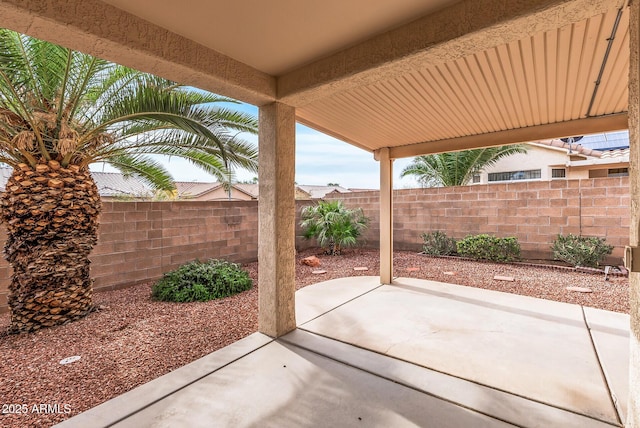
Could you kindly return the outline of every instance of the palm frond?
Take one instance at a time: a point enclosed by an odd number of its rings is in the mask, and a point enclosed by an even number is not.
[[[174,181],[170,173],[158,162],[149,157],[136,155],[124,154],[112,157],[105,161],[107,163],[120,171],[125,175],[132,175],[139,178],[157,190],[167,190],[165,191],[175,190],[175,186]]]
[[[94,161],[105,161],[132,173],[139,172],[160,187],[168,187],[167,175],[159,163],[153,161],[149,156],[164,155],[183,157],[196,166],[224,181],[233,176],[233,168],[242,168],[257,172],[257,148],[241,138],[241,133],[257,133],[257,119],[251,115],[228,108],[238,101],[178,84],[172,81],[113,64],[97,58],[7,30],[0,30],[0,156],[10,162],[28,162],[34,165],[40,160],[57,159],[64,167],[71,162],[84,167]],[[150,178],[156,174],[160,179]]]
[[[401,177],[414,176],[421,184],[429,186],[460,186],[466,184],[472,179],[473,175],[486,168],[493,165],[502,158],[519,153],[526,153],[527,149],[524,144],[517,144],[507,146],[493,147],[462,151],[420,156],[416,157],[401,173]]]

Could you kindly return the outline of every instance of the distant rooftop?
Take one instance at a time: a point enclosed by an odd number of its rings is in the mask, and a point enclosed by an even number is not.
[[[309,194],[312,199],[316,199],[323,198],[327,194],[332,192],[345,193],[350,193],[352,190],[339,186],[329,186],[307,185],[298,185],[297,187],[305,192]]]
[[[136,177],[127,177],[120,173],[90,171],[102,197],[121,197],[150,198],[155,194],[154,190],[142,180]],[[221,182],[188,182],[176,181],[178,199],[187,199],[198,198],[223,186]],[[349,193],[354,190],[338,186],[299,185],[295,187],[302,192],[295,197],[305,199],[319,199],[332,192]],[[258,198],[259,184],[253,184],[235,183],[232,187],[237,191],[244,193],[254,199]],[[6,183],[13,170],[6,166],[0,166],[0,192],[4,191]]]
[[[610,132],[606,133],[587,135],[579,141],[577,143],[584,147],[600,151],[604,151],[620,149],[624,149],[629,147],[629,133],[627,129],[622,131]]]

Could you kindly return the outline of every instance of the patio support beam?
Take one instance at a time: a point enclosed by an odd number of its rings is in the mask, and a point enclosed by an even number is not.
[[[294,188],[295,166],[295,108],[277,102],[261,106],[259,110],[259,210],[258,239],[259,283],[259,332],[274,337],[278,337],[296,329],[295,308],[295,199]]]
[[[381,284],[391,284],[393,279],[393,161],[389,155],[389,148],[383,148],[376,152],[376,158],[380,163],[380,265],[380,278]]]
[[[630,35],[629,106],[630,172],[630,246],[635,247],[640,246],[640,1],[632,1],[630,7]],[[640,272],[630,272],[630,348],[629,399],[626,424],[626,428],[640,428]]]
[[[58,44],[143,71],[256,105],[275,101],[276,83],[275,78],[209,48],[176,34],[99,0],[76,0],[54,1],[32,0],[1,0],[0,5],[0,27],[9,29]]]
[[[569,121],[501,131],[491,133],[461,137],[429,142],[423,142],[409,145],[393,147],[390,150],[390,157],[394,159],[439,153],[493,146],[497,146],[581,135],[614,131],[625,129],[629,126],[628,117],[626,113],[612,115],[579,119]]]

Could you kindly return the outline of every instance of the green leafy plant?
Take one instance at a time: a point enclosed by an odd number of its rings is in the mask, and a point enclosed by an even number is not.
[[[520,246],[516,237],[499,238],[494,236],[483,234],[478,235],[470,235],[461,240],[456,243],[457,251],[460,256],[499,262],[508,262],[520,259]]]
[[[89,171],[89,164],[104,162],[128,176],[137,177],[155,190],[173,191],[177,188],[170,173],[158,159],[158,155],[181,158],[224,183],[236,167],[258,172],[257,146],[241,137],[243,133],[258,133],[258,121],[254,116],[225,107],[236,101],[138,71],[5,29],[0,29],[0,163],[13,168],[0,199],[0,219],[8,235],[5,256],[13,268],[7,301],[11,314],[10,332],[27,332],[76,320],[90,313],[94,307],[89,255],[96,242],[101,203],[97,187]]]
[[[248,274],[237,264],[222,260],[213,259],[205,262],[194,261],[181,266],[177,269],[166,274],[152,286],[152,298],[156,300],[179,302],[206,301],[229,296],[250,289],[252,285],[252,281]]]
[[[304,230],[304,237],[308,239],[316,238],[320,246],[324,248],[327,254],[334,255],[339,255],[344,247],[355,246],[359,237],[368,226],[369,220],[363,213],[362,209],[347,209],[341,201],[320,201],[315,205],[304,207],[302,211],[302,218],[301,225]]]
[[[454,238],[450,238],[443,231],[432,231],[434,232],[424,233],[421,235],[423,240],[423,253],[430,255],[450,255],[456,253],[456,242]]]
[[[605,239],[596,237],[578,236],[571,234],[564,236],[559,234],[555,240],[551,248],[553,252],[554,259],[564,261],[574,266],[591,267],[597,267],[603,260],[606,256],[611,254],[613,250],[613,246],[606,244]]]
[[[494,164],[501,159],[516,154],[527,153],[527,146],[520,144],[512,145],[443,153],[419,156],[413,159],[411,163],[401,171],[401,177],[414,176],[423,187],[456,186],[462,186],[468,184],[474,175]]]

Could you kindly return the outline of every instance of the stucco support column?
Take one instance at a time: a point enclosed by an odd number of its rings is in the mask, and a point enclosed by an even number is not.
[[[295,201],[294,188],[295,166],[295,108],[279,103],[272,103],[261,107],[259,111],[259,227],[258,252],[259,270],[259,332],[274,337],[278,337],[296,329],[295,310]]]
[[[634,0],[630,6],[630,59],[629,82],[629,122],[630,144],[630,218],[630,246],[640,246],[640,240],[640,1]],[[628,411],[626,426],[630,428],[640,428],[640,272],[630,272],[630,301],[631,305],[630,314],[631,319],[630,362],[630,379]]]
[[[380,280],[382,284],[391,284],[393,277],[393,160],[389,158],[389,148],[382,148],[376,154],[376,158],[380,163]]]

